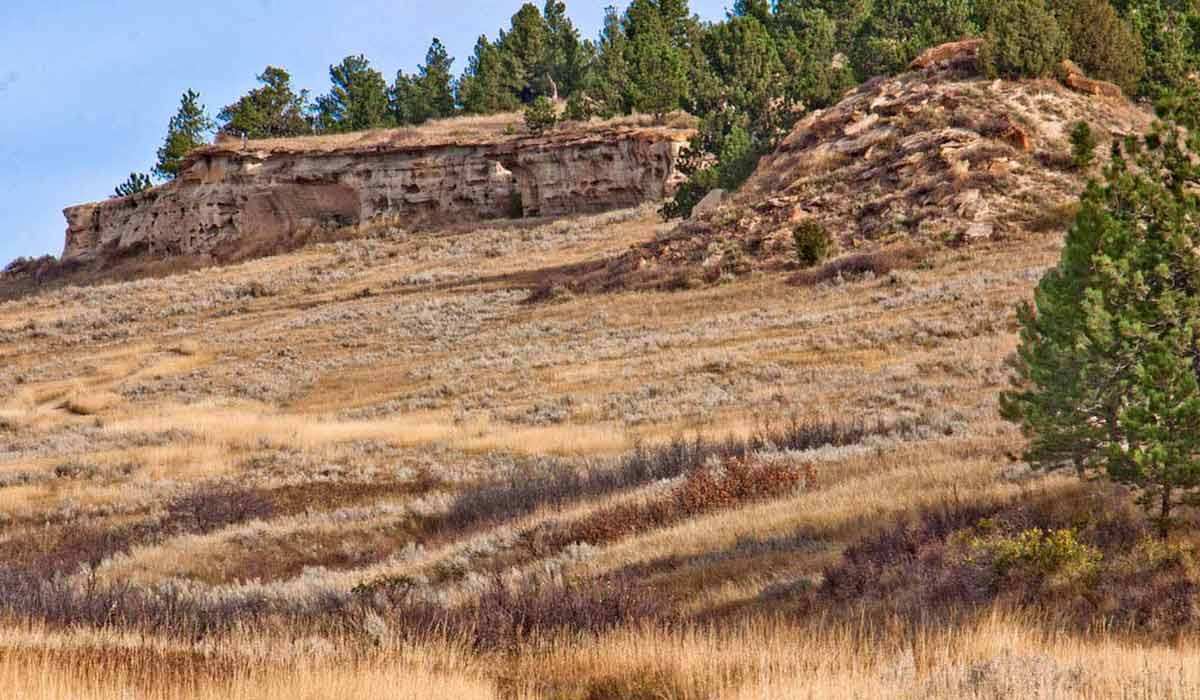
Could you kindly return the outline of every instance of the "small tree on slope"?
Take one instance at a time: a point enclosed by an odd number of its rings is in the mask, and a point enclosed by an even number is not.
[[[1162,538],[1167,537],[1176,505],[1196,503],[1200,484],[1200,255],[1200,208],[1189,187],[1197,182],[1197,172],[1172,129],[1149,136],[1137,157],[1137,168],[1129,168],[1119,156],[1107,170],[1105,185],[1091,183],[1082,198],[1080,212],[1067,237],[1060,263],[1043,277],[1032,304],[1019,308],[1021,331],[1013,390],[1001,395],[1003,416],[1019,424],[1029,439],[1027,460],[1038,469],[1074,468],[1081,474],[1096,473],[1137,490],[1141,504],[1156,518]]]
[[[158,149],[157,154],[158,159],[154,171],[160,179],[167,180],[175,178],[179,173],[184,157],[192,150],[206,143],[208,135],[216,126],[199,100],[201,95],[190,89],[182,94],[179,110],[170,120],[163,146]]]

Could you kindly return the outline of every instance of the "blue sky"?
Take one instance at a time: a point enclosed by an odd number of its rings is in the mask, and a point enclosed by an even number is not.
[[[132,170],[148,171],[182,91],[190,87],[200,92],[212,115],[256,84],[254,78],[268,63],[288,68],[298,86],[320,93],[328,89],[328,66],[346,55],[364,53],[390,80],[399,68],[411,71],[422,61],[431,37],[439,36],[456,59],[455,72],[462,70],[479,34],[493,37],[520,5],[519,0],[340,0],[212,0],[201,2],[153,0],[0,0],[0,266],[20,255],[60,254],[65,223],[60,211],[68,205],[105,198]],[[596,37],[606,4],[625,5],[624,0],[568,0],[569,12],[585,37]],[[692,10],[705,19],[719,19],[733,0],[692,0]]]

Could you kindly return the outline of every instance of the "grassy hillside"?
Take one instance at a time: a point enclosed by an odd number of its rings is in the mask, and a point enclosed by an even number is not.
[[[1084,116],[1107,142],[1149,121],[1132,105],[1083,98],[1049,81],[993,84],[957,74],[942,82],[910,76],[868,84],[840,107],[808,118],[736,198],[681,228],[661,223],[653,206],[590,217],[409,232],[384,221],[287,255],[157,279],[57,289],[0,303],[0,682],[18,697],[41,698],[930,698],[1193,697],[1200,689],[1200,575],[1192,515],[1163,543],[1123,489],[1033,472],[1018,460],[1024,440],[997,411],[1018,329],[1013,310],[1057,257],[1084,174],[1068,164],[1068,125]],[[802,273],[785,254],[788,230],[820,207],[840,257]]]
[[[1151,634],[1097,635],[1071,618],[1046,622],[1001,598],[967,609],[913,609],[826,590],[829,572],[845,572],[844,553],[925,510],[1004,509],[1011,502],[1087,500],[1071,479],[1033,475],[1011,461],[1020,437],[996,415],[996,397],[1014,341],[1012,306],[1055,259],[1060,238],[1054,233],[1016,233],[1005,240],[933,253],[915,269],[800,286],[767,274],[689,291],[627,293],[527,302],[540,270],[618,253],[662,228],[649,209],[576,220],[425,237],[380,227],[361,238],[233,267],[156,280],[60,291],[0,305],[4,447],[0,461],[5,630],[0,637],[0,674],[27,697],[263,697],[376,697],[383,687],[415,697],[879,697],[1117,696],[1121,691],[1185,697],[1199,682],[1192,641],[1154,647]]]

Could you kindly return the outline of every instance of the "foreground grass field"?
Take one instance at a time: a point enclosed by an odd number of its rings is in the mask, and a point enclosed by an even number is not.
[[[795,286],[782,274],[754,274],[686,291],[529,298],[544,271],[621,252],[662,230],[649,208],[563,222],[418,235],[381,226],[354,240],[233,267],[155,280],[57,291],[0,305],[0,683],[28,698],[360,698],[1191,697],[1200,691],[1200,646],[1189,631],[1196,615],[1187,526],[1169,552],[1138,553],[1144,526],[1125,494],[1031,473],[1016,461],[1022,439],[997,413],[996,400],[1015,341],[1014,305],[1057,258],[1057,234],[1031,234],[929,254],[917,268]],[[1135,601],[1074,577],[958,583],[1007,531],[982,522],[1077,530],[1112,566],[1087,575],[1151,581]],[[1056,615],[1039,606],[1048,598],[1074,602]]]
[[[669,634],[630,630],[587,641],[560,639],[505,655],[480,655],[453,643],[363,645],[360,640],[290,640],[283,636],[238,636],[190,645],[92,632],[59,633],[13,628],[3,631],[0,681],[13,697],[53,700],[82,697],[107,699],[258,698],[318,699],[419,698],[738,698],[1190,698],[1200,691],[1200,654],[1192,643],[1172,648],[1148,646],[1111,637],[1082,637],[1039,630],[1038,622],[994,614],[957,628],[914,629],[751,622],[720,631],[685,631]]]

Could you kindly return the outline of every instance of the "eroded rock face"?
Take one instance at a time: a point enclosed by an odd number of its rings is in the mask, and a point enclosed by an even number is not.
[[[479,143],[447,143],[413,146],[376,139],[367,147],[349,141],[345,147],[303,150],[304,140],[292,140],[301,148],[266,148],[267,142],[226,142],[192,153],[177,181],[130,197],[66,208],[68,226],[63,261],[94,262],[133,256],[208,256],[219,262],[286,250],[312,234],[392,216],[405,224],[575,214],[631,206],[670,195],[679,179],[674,162],[691,132],[685,129],[620,126],[534,138],[512,138]]]

